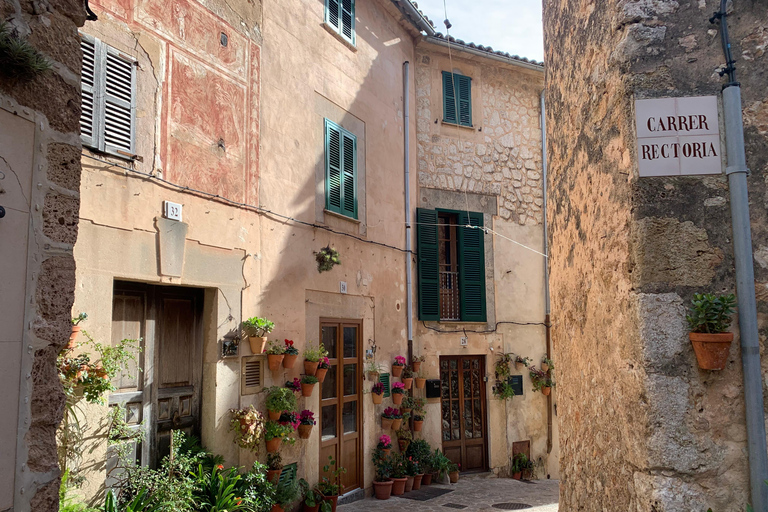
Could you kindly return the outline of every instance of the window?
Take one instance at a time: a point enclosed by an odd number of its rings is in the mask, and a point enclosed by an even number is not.
[[[81,39],[81,46],[83,53],[83,61],[81,82],[82,90],[81,138],[84,145],[103,152],[123,157],[132,157],[135,152],[135,118],[136,84],[135,62],[100,40],[84,35]]]
[[[326,209],[339,214],[356,219],[358,214],[357,207],[357,141],[356,136],[327,119],[325,119],[325,175]]]
[[[355,16],[354,12],[355,4],[355,0],[325,0],[325,22],[344,38],[354,45],[356,44],[355,25]]]
[[[484,231],[476,227],[483,227],[483,214],[476,212],[458,212],[418,208],[417,212],[419,320],[485,322],[486,316]]]
[[[471,100],[471,78],[466,76],[454,73],[443,71],[443,86],[444,122],[470,127],[472,126]]]

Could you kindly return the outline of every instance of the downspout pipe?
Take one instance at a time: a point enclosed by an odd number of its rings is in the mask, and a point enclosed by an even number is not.
[[[413,360],[413,294],[412,285],[411,224],[410,189],[410,98],[409,94],[410,72],[410,66],[409,61],[405,61],[403,65],[403,83],[404,127],[403,131],[404,137],[404,165],[405,225],[406,271],[406,285],[407,303],[406,307],[407,321],[407,329],[408,351],[409,362]]]
[[[547,150],[546,127],[545,100],[545,92],[543,89],[540,96],[540,113],[541,117],[540,124],[541,128],[542,154],[543,206],[543,229],[544,233],[543,242],[543,253],[548,256],[548,235],[547,212]],[[543,258],[544,272],[545,316],[545,330],[546,350],[547,358],[551,359],[552,355],[551,346],[550,315],[551,311],[550,300],[549,277],[549,263],[548,258]],[[551,453],[553,442],[553,419],[552,396],[547,394],[547,454]]]
[[[754,280],[753,255],[748,197],[746,157],[745,151],[740,84],[736,81],[734,61],[732,57],[727,25],[726,0],[721,0],[720,9],[710,21],[719,19],[723,49],[726,59],[726,67],[722,73],[728,75],[728,82],[723,87],[722,96],[726,135],[727,161],[726,173],[729,185],[738,304],[739,325],[743,371],[751,502],[755,511],[768,512],[768,486],[764,483],[768,478],[768,448],[766,444],[765,421]]]

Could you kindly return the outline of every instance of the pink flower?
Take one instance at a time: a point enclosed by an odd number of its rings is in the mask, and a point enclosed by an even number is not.
[[[406,363],[406,358],[402,356],[396,356],[394,365],[399,366],[404,366]]]

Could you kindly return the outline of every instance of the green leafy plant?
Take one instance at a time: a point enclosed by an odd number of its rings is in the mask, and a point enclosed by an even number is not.
[[[534,366],[529,367],[529,375],[531,379],[533,386],[533,392],[540,391],[546,387],[555,387],[555,382],[551,372],[551,370],[546,372],[542,370],[538,369]]]
[[[512,473],[525,472],[529,471],[533,469],[533,462],[529,460],[525,453],[518,453],[513,457],[510,469]]]
[[[554,362],[550,359],[547,357],[543,357],[542,360],[542,364],[544,364],[548,365],[548,371],[550,372],[554,371],[555,367]]]
[[[410,443],[406,451],[406,456],[411,458],[416,461],[427,473],[429,468],[431,468],[432,448],[426,440],[420,439]]]
[[[408,365],[409,366],[404,366],[401,376],[402,379],[411,378],[413,378],[414,374],[412,367]]]
[[[241,486],[241,477],[238,472],[237,468],[224,469],[222,465],[214,466],[210,471],[206,471],[201,463],[193,474],[197,489],[195,493],[199,509],[208,512],[233,512],[251,510],[240,494]]]
[[[532,360],[533,359],[527,358],[529,357],[524,357],[517,355],[515,358],[515,362],[518,363],[522,364],[526,367],[528,367]]]
[[[372,456],[372,460],[375,470],[375,481],[380,482],[384,482],[388,480],[392,477],[393,467],[392,460],[392,456],[385,454],[381,448],[379,447],[374,449]]]
[[[274,497],[276,490],[275,486],[271,483],[267,481],[266,470],[266,466],[256,461],[248,472],[244,473],[241,480],[242,484],[241,489],[242,496],[250,508],[249,510],[253,512],[266,512],[270,511],[272,506],[275,502]]]
[[[736,303],[736,298],[734,294],[722,295],[717,296],[713,294],[695,294],[692,300],[692,305],[686,318],[689,324],[691,332],[700,333],[719,333],[726,332],[731,323]]]
[[[442,476],[448,473],[451,467],[452,463],[450,459],[443,454],[440,450],[436,448],[433,454],[432,459],[432,467],[435,472]]]
[[[304,360],[311,362],[320,362],[323,357],[327,357],[328,353],[323,344],[321,342],[318,347],[314,346],[313,342],[309,341],[304,351]]]
[[[265,427],[265,420],[262,414],[251,405],[246,408],[240,409],[231,409],[232,418],[230,422],[229,430],[235,433],[235,437],[234,442],[242,448],[250,450],[254,452],[258,452],[259,444],[264,435]]]
[[[320,381],[314,376],[306,375],[302,377],[301,382],[303,384],[316,384]]]
[[[71,319],[73,325],[77,325],[81,322],[86,320],[88,317],[87,313],[83,312],[82,312],[76,317],[72,318],[72,321]]]
[[[514,397],[515,393],[513,388],[511,384],[506,380],[499,380],[493,388],[493,394],[501,400],[505,400]]]
[[[292,390],[284,387],[272,386],[266,390],[267,395],[265,403],[267,410],[274,412],[284,412],[282,411],[296,412],[298,405],[297,398]]]
[[[384,367],[380,364],[376,364],[374,360],[370,360],[366,365],[365,370],[366,373],[372,373],[378,374],[382,372],[383,368]]]
[[[319,273],[331,270],[335,265],[341,264],[339,253],[333,248],[326,246],[319,251],[314,253],[317,264],[317,268]]]
[[[338,466],[336,461],[332,456],[328,456],[328,463],[323,466],[322,473],[323,475],[320,481],[317,485],[317,489],[321,492],[323,496],[329,497],[338,495],[340,490],[340,476],[348,471],[344,467]]]
[[[269,355],[278,355],[285,354],[286,350],[286,346],[285,343],[278,340],[270,340],[266,352]]]
[[[277,483],[275,494],[275,502],[278,503],[285,508],[287,506],[293,503],[299,499],[300,495],[299,483],[294,479],[285,479]]]
[[[147,489],[144,488],[139,490],[137,494],[128,502],[119,507],[116,497],[112,491],[107,491],[104,508],[104,512],[161,512],[161,504],[155,503],[151,495]],[[59,512],[64,512],[65,509],[60,508]],[[86,509],[89,511],[95,509]]]
[[[397,429],[396,433],[398,440],[411,441],[413,440],[413,433],[409,430],[405,428],[402,428],[398,430]]]
[[[322,501],[322,495],[315,489],[311,488],[306,480],[302,478],[299,481],[299,486],[303,504],[307,507],[314,507],[319,505]]]
[[[290,426],[286,425],[281,425],[280,423],[273,421],[267,421],[265,429],[265,437],[266,441],[276,438],[280,438],[286,440],[294,430]]]
[[[283,466],[282,458],[278,451],[273,453],[267,453],[267,466],[269,470],[278,470],[282,469],[284,465]]]
[[[8,78],[22,80],[30,80],[52,68],[51,62],[27,41],[16,34],[8,24],[0,21],[0,73]]]
[[[495,375],[498,380],[505,380],[511,374],[510,367],[510,363],[513,359],[513,355],[508,353],[506,354],[499,354],[497,360],[495,364]]]
[[[252,317],[242,322],[243,330],[247,336],[263,337],[270,333],[274,328],[275,324],[266,318],[256,317]]]
[[[407,474],[407,466],[404,458],[401,454],[395,453],[391,453],[389,457],[391,470],[391,478],[404,478]]]

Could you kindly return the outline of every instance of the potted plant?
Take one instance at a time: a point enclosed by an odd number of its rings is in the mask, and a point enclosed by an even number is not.
[[[518,354],[515,358],[515,363],[516,369],[520,371],[521,370],[528,367],[531,361],[531,359],[527,357],[523,357],[519,355]]]
[[[391,390],[392,400],[395,405],[399,405],[402,403],[405,392],[405,387],[403,383],[399,382],[393,384]]]
[[[320,381],[314,376],[309,375],[305,375],[301,380],[301,384],[302,394],[303,397],[310,397],[312,394],[315,385]]]
[[[544,357],[540,365],[541,370],[545,372],[553,371],[554,369],[554,364],[552,360],[546,357]]]
[[[298,427],[300,423],[299,419],[296,413],[292,411],[283,411],[277,421],[281,425],[290,427],[294,432]]]
[[[299,480],[300,493],[302,501],[303,512],[318,512],[319,507],[322,502],[322,497],[315,489],[311,489],[307,481],[303,479]]]
[[[426,486],[432,484],[434,473],[433,458],[431,453],[428,453],[426,457],[422,461],[423,468],[424,472],[424,476],[422,480],[422,485]]]
[[[265,430],[264,435],[268,453],[273,453],[279,450],[282,440],[288,437],[293,430],[290,426],[282,425],[276,421],[268,421],[265,426]]]
[[[381,404],[383,400],[384,386],[382,382],[377,382],[372,385],[371,393],[374,404]]]
[[[413,357],[412,362],[412,368],[414,372],[419,372],[422,364],[426,359],[424,355],[420,356]]]
[[[686,316],[690,329],[689,338],[693,346],[699,367],[706,370],[721,370],[725,368],[731,344],[734,336],[732,332],[726,332],[731,324],[737,297],[733,294],[716,296],[712,294],[696,294],[693,298],[690,314]]]
[[[301,384],[299,379],[294,377],[293,381],[288,381],[286,382],[284,387],[289,390],[295,393],[300,393],[301,391]]]
[[[304,410],[300,412],[299,419],[299,423],[298,430],[300,439],[309,439],[312,429],[312,427],[316,424],[316,420],[314,418],[314,413],[310,410]]]
[[[283,411],[287,411],[292,412],[297,410],[297,399],[294,393],[290,389],[283,387],[273,386],[266,389],[267,397],[266,395],[265,405],[268,411],[269,417],[270,420],[274,421],[278,420]]]
[[[406,429],[400,429],[395,432],[398,438],[399,449],[401,453],[406,453],[407,450],[413,438],[411,431]]]
[[[386,452],[380,447],[381,441],[373,453],[373,462],[375,470],[374,487],[375,495],[377,499],[384,500],[389,499],[392,491],[393,481],[391,478],[392,474],[392,461],[388,449]]]
[[[298,359],[299,353],[298,349],[294,345],[294,340],[284,339],[285,348],[284,351],[284,357],[282,361],[283,367],[287,369],[292,369],[294,366],[297,359]]]
[[[450,483],[457,483],[459,479],[459,474],[460,466],[462,466],[458,463],[451,463],[451,464],[448,470],[449,480],[450,478]]]
[[[251,350],[253,354],[259,354],[263,353],[267,340],[266,335],[270,333],[274,327],[274,323],[265,318],[253,317],[243,321],[242,325],[243,333],[248,339]]]
[[[392,495],[399,496],[404,494],[406,482],[407,482],[406,469],[404,458],[401,454],[396,453],[392,453],[389,457],[391,464],[391,477],[393,482],[392,489]]]
[[[404,366],[406,365],[406,361],[405,357],[401,356],[396,356],[392,365],[392,375],[395,377],[400,377]]]
[[[407,456],[417,463],[420,470],[417,475],[417,480],[414,484],[414,489],[417,489],[419,473],[423,475],[420,481],[421,484],[428,485],[431,483],[431,457],[431,448],[429,444],[426,440],[421,439],[412,441],[407,448],[406,455]],[[427,473],[430,476],[427,478]]]
[[[382,430],[389,430],[392,428],[392,424],[396,416],[400,414],[398,409],[390,407],[386,407],[382,414]]]
[[[442,483],[449,483],[448,473],[451,468],[452,464],[451,460],[444,455],[440,450],[436,448],[432,456],[432,468],[434,472],[433,476]]]
[[[417,462],[413,460],[413,457],[408,456],[404,454],[404,461],[406,469],[406,478],[405,493],[411,492],[414,488],[416,481],[416,476],[420,470]]]
[[[304,370],[306,375],[316,376],[317,369],[322,358],[327,356],[328,354],[322,343],[316,348],[314,347],[313,342],[310,341],[307,345],[304,351]]]
[[[533,466],[531,461],[530,461],[525,453],[518,453],[513,457],[511,465],[510,470],[513,479],[520,480],[524,471],[530,470]]]
[[[271,483],[276,484],[277,480],[282,472],[283,466],[282,458],[279,452],[267,453],[267,480]]]
[[[511,373],[509,365],[512,359],[512,354],[498,354],[498,358],[495,364],[495,375],[497,380],[505,380],[509,377]]]
[[[421,412],[415,412],[413,415],[413,428],[414,432],[418,432],[422,430],[425,414],[422,410]]]
[[[391,429],[396,431],[400,429],[402,425],[403,420],[403,416],[399,409],[395,408],[392,413],[392,425]]]
[[[329,358],[325,355],[320,361],[315,375],[317,378],[319,383],[323,383],[326,375],[330,367]]]
[[[413,375],[414,377],[413,370],[408,366],[404,366],[401,375],[401,381],[406,389],[411,389],[413,381]]]
[[[318,490],[323,496],[323,500],[330,503],[332,507],[332,511],[335,512],[337,504],[339,493],[341,489],[341,475],[348,471],[343,467],[337,466],[337,463],[333,457],[329,455],[328,460],[328,464],[324,465],[322,472],[323,476],[317,486]],[[332,470],[333,467],[337,468]]]
[[[493,394],[501,400],[505,400],[514,397],[515,395],[514,389],[508,380],[497,380],[495,385],[493,388]]]
[[[277,483],[274,497],[275,503],[272,507],[271,512],[284,512],[285,508],[295,502],[299,497],[299,485],[297,481],[291,478],[292,479],[285,479]]]
[[[79,325],[81,322],[87,319],[87,313],[82,312],[76,317],[72,318],[72,327],[67,349],[71,349],[75,348],[76,340],[81,330],[82,326]]]
[[[418,376],[414,379],[415,381],[415,385],[416,389],[424,389],[426,385],[426,378],[419,376]]]
[[[230,422],[229,430],[235,433],[235,437],[234,442],[242,448],[257,452],[259,444],[265,432],[265,421],[263,415],[252,406],[241,409],[231,409],[232,418]]]
[[[377,449],[381,450],[381,453],[386,456],[390,454],[391,448],[391,439],[389,435],[384,434],[379,437],[379,440],[377,445]]]
[[[409,395],[408,395],[403,398],[400,409],[403,414],[409,414],[413,409],[416,402],[415,398]]]
[[[550,372],[545,372],[536,368],[535,366],[531,366],[529,370],[529,375],[534,386],[533,391],[541,391],[544,396],[549,395],[551,391],[551,388],[555,386],[554,380]]]
[[[269,346],[267,350],[268,363],[270,371],[278,371],[285,356],[285,344],[278,340],[274,340],[269,342]]]
[[[368,379],[373,381],[378,379],[379,374],[380,374],[382,369],[380,365],[371,360],[367,363],[365,371],[367,375]]]

